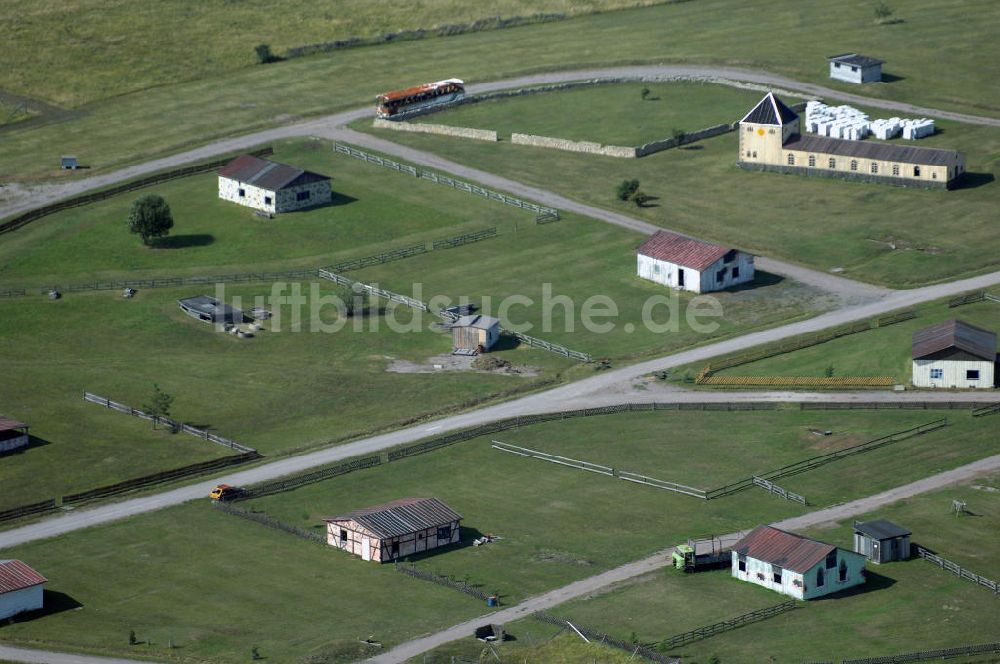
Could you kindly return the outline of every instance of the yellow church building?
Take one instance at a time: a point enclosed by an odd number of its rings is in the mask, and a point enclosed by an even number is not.
[[[739,153],[737,165],[747,169],[770,171],[929,188],[952,188],[965,171],[965,156],[958,151],[902,145],[877,141],[848,140],[801,133],[799,116],[772,93],[768,93],[739,123]]]

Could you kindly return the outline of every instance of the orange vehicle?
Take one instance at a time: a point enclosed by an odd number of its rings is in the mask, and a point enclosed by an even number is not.
[[[245,493],[244,489],[234,486],[226,484],[219,484],[210,493],[210,499],[217,501],[225,501],[232,500],[241,496]]]

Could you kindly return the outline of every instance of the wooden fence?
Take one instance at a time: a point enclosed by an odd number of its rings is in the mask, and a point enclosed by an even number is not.
[[[791,501],[806,505],[807,501],[803,496],[789,491],[768,480],[754,475],[751,480],[753,484],[785,499]]]
[[[156,174],[128,182],[103,190],[67,199],[56,203],[31,210],[0,224],[0,234],[13,231],[31,222],[57,212],[103,200],[131,191],[167,181],[209,171],[224,165],[233,159],[236,155],[225,158]],[[269,147],[248,153],[261,158],[273,154],[273,149]]]
[[[973,409],[971,413],[973,417],[979,417],[994,414],[1000,412],[1000,402],[979,407]]]
[[[405,574],[414,578],[432,582],[445,587],[451,588],[485,601],[490,595],[490,594],[476,587],[462,581],[458,581],[446,576],[435,574],[418,568],[412,564],[395,562],[394,567],[395,571]]]
[[[361,269],[373,265],[382,264],[402,259],[416,255],[427,253],[428,249],[426,243],[421,243],[383,252],[377,254],[344,261],[335,264],[326,268],[331,271],[338,272]],[[437,243],[435,240],[435,249]]]
[[[657,647],[665,650],[669,650],[725,632],[736,629],[745,625],[762,621],[795,609],[798,604],[793,600],[789,600],[779,604],[749,612],[731,619],[698,628],[669,637],[657,643]]]
[[[162,424],[176,431],[180,431],[237,451],[244,454],[257,453],[256,449],[211,433],[206,430],[196,428],[167,417],[153,415],[95,394],[84,392],[84,400],[133,416],[150,421],[156,424]]]
[[[592,355],[578,351],[534,337],[529,336],[518,332],[510,333],[520,342],[532,347],[542,349],[572,359],[587,363],[593,362]]]
[[[449,238],[433,241],[433,250],[447,249],[456,247],[490,238],[496,237],[498,228],[494,226],[483,230],[469,233]]]
[[[644,645],[618,639],[598,630],[573,623],[566,619],[542,612],[531,614],[534,619],[559,627],[571,629],[588,640],[596,641],[641,657],[659,664],[679,664],[681,660],[658,652]]]
[[[290,490],[358,470],[380,465],[382,456],[375,455],[356,459],[332,466],[280,478],[247,487],[245,493],[239,500],[260,497]]]
[[[953,308],[985,300],[986,291],[980,290],[960,295],[949,300],[948,307]]]
[[[968,401],[871,401],[867,402],[800,402],[799,406],[800,410],[964,410],[980,406],[982,402]]]
[[[961,646],[955,647],[907,653],[894,655],[845,660],[842,660],[842,664],[906,664],[912,662],[939,660],[974,655],[1000,653],[1000,642]]]
[[[47,500],[7,509],[0,512],[0,522],[12,520],[27,516],[39,514],[51,511],[57,509],[56,499],[52,498]]]
[[[970,571],[951,561],[936,555],[920,546],[914,546],[917,555],[927,561],[962,578],[977,584],[990,590],[995,594],[1000,594],[1000,586],[997,581],[982,576]]]
[[[252,511],[241,508],[231,502],[221,501],[214,501],[213,506],[223,512],[278,530],[288,533],[305,540],[325,545],[327,540],[323,533],[307,530],[281,521],[269,516],[265,513]]]
[[[623,480],[655,487],[683,494],[702,499],[707,499],[705,491],[700,489],[639,474],[626,471],[618,471],[617,476]]]
[[[515,197],[488,189],[463,181],[429,171],[423,170],[404,164],[339,143],[334,143],[334,151],[362,160],[390,168],[399,172],[447,186],[512,206],[531,211],[539,215],[545,215],[559,219],[559,213],[556,209],[531,203]]]
[[[492,448],[501,451],[571,467],[608,476],[615,476],[614,468],[588,462],[546,453],[502,442],[497,440],[492,440]]]

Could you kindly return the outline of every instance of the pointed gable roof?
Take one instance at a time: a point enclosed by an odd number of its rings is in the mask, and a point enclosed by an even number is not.
[[[293,186],[297,186],[331,179],[326,176],[287,165],[246,154],[238,157],[227,164],[218,171],[218,175],[243,183],[250,184],[269,191],[276,191]]]
[[[333,522],[353,521],[359,524],[380,538],[398,537],[422,530],[444,526],[464,518],[441,501],[435,498],[404,498],[384,504],[352,511],[336,517],[325,519],[326,523]]]
[[[977,327],[958,319],[954,319],[932,325],[915,331],[912,336],[912,358],[916,360],[953,348],[960,350],[987,361],[994,361],[997,354],[997,335],[990,331]]]
[[[828,554],[837,549],[835,546],[814,540],[769,526],[759,526],[750,532],[735,545],[734,549],[738,554],[775,565],[795,572],[804,573],[808,571],[819,562],[824,560]]]
[[[0,560],[0,594],[12,592],[45,583],[47,579],[22,561],[12,559],[10,560]]]
[[[637,250],[638,254],[646,256],[696,270],[701,271],[707,268],[731,251],[729,247],[705,242],[668,231],[661,230],[646,240]]]
[[[773,92],[769,92],[740,122],[781,126],[798,119],[798,115],[773,94]]]

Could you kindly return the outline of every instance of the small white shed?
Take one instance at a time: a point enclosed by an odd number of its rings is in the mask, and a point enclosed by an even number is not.
[[[249,155],[241,155],[218,171],[218,184],[219,198],[266,212],[273,213],[287,212],[330,203],[332,199],[330,177]]]
[[[912,383],[915,387],[950,388],[993,388],[995,384],[995,369],[997,357],[997,337],[996,333],[972,325],[961,320],[953,319],[917,330],[912,336]]]
[[[882,76],[881,67],[884,61],[855,53],[846,53],[828,57],[830,78],[847,82],[858,84],[881,81]]]
[[[46,578],[20,560],[0,560],[0,621],[26,611],[36,610],[43,607],[43,585],[47,582]]]
[[[694,239],[668,231],[659,231],[644,242],[637,250],[637,276],[666,286],[700,293],[721,290],[752,281],[754,277],[754,256],[735,249]]]

